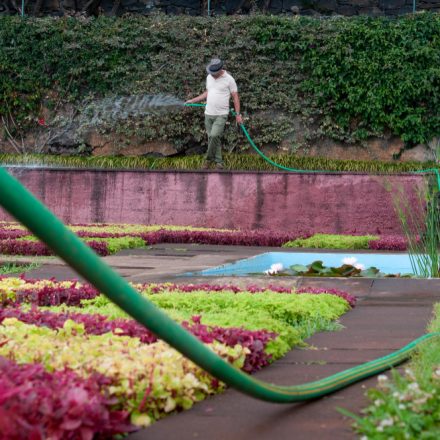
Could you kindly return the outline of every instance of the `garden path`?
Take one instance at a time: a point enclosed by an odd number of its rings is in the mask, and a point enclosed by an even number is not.
[[[136,282],[165,282],[189,283],[208,282],[212,284],[285,284],[301,286],[339,288],[359,297],[358,306],[340,319],[345,328],[339,332],[316,334],[307,341],[313,349],[294,349],[283,358],[255,375],[259,379],[278,384],[291,385],[316,380],[387,354],[403,346],[424,333],[431,316],[433,303],[440,301],[440,280],[391,279],[329,279],[305,278],[287,279],[231,277],[227,278],[198,278],[176,277],[180,272],[195,271],[275,249],[269,248],[187,245],[156,245],[149,249],[124,251],[104,259],[128,280]],[[339,413],[336,408],[341,407],[357,413],[366,405],[365,391],[376,384],[377,378],[373,377],[323,398],[304,403],[292,404],[275,404],[262,402],[241,394],[231,389],[197,404],[192,409],[165,419],[147,429],[129,436],[130,440],[149,440],[175,438],[182,440],[206,439],[215,440],[281,440],[295,438],[310,440],[340,440],[357,438],[350,427],[352,421]],[[73,271],[58,260],[53,259],[40,268],[26,273],[28,277],[54,277],[58,279],[71,279],[77,277]]]
[[[349,283],[344,283],[347,290],[361,297],[356,308],[342,317],[341,322],[346,328],[339,332],[316,334],[307,341],[312,346],[312,350],[294,349],[283,358],[255,375],[259,379],[277,384],[292,385],[316,380],[385,355],[403,346],[424,333],[432,311],[432,303],[440,300],[440,281],[385,280],[365,282],[350,289]],[[181,440],[205,439],[216,440],[285,440],[294,438],[310,440],[340,440],[357,438],[350,426],[352,421],[338,412],[336,408],[341,407],[357,413],[368,404],[364,394],[367,389],[376,385],[377,379],[373,377],[320,399],[304,403],[286,405],[268,403],[256,400],[233,390],[228,390],[223,394],[212,397],[196,405],[190,410],[165,419],[149,428],[130,436],[130,440],[177,438]],[[321,280],[302,280],[302,285],[341,287],[341,283]]]

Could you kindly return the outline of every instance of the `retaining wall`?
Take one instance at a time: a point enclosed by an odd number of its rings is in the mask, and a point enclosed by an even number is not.
[[[422,175],[399,175],[387,176],[356,174],[298,174],[278,172],[269,173],[249,172],[186,172],[40,169],[10,168],[10,172],[66,223],[88,223],[93,222],[118,223],[166,224],[224,228],[257,229],[267,229],[292,232],[356,233],[400,234],[399,220],[394,211],[390,188],[402,188],[409,198],[415,200],[417,188],[424,184]],[[0,220],[11,220],[6,213],[0,209]]]

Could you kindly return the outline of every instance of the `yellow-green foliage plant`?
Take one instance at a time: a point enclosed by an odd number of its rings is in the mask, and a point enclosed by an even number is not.
[[[179,322],[191,320],[192,316],[201,315],[203,324],[224,327],[238,327],[250,330],[265,330],[277,333],[278,337],[273,341],[269,342],[266,351],[276,359],[281,357],[294,346],[302,344],[304,338],[317,331],[337,328],[333,322],[350,309],[348,302],[344,299],[330,294],[280,294],[269,291],[260,293],[241,292],[237,293],[230,291],[214,292],[198,291],[192,292],[181,292],[177,291],[152,294],[148,290],[141,293],[171,317]],[[126,318],[126,314],[104,296],[101,295],[91,300],[83,300],[80,307],[68,307],[63,305],[56,307],[51,307],[50,310],[58,312],[74,311],[78,313],[97,314],[103,314],[111,319]]]
[[[108,388],[109,396],[117,399],[117,404],[120,408],[131,412],[133,423],[146,426],[163,415],[177,409],[188,409],[196,402],[217,391],[211,376],[162,341],[151,344],[142,344],[138,338],[122,336],[115,337],[111,332],[99,336],[85,334],[83,325],[67,320],[62,329],[57,330],[26,324],[14,318],[9,318],[4,320],[0,326],[0,355],[20,363],[42,363],[48,371],[71,369],[83,377],[87,377],[95,372],[109,377],[112,383]],[[247,352],[239,344],[232,348],[214,341],[211,346],[214,351],[241,369]],[[144,402],[145,391],[150,390],[148,400]]]
[[[376,240],[380,237],[371,235],[359,236],[328,234],[316,234],[311,237],[304,239],[298,239],[285,243],[282,247],[291,248],[309,248],[332,249],[368,249],[368,245],[371,240]]]

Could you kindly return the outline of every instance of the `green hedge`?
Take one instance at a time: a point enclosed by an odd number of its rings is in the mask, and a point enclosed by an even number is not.
[[[15,132],[35,126],[43,108],[61,108],[65,102],[74,102],[79,107],[87,100],[113,94],[167,93],[185,99],[203,91],[205,78],[204,64],[216,54],[227,59],[227,66],[238,82],[247,124],[257,145],[278,144],[295,132],[293,119],[299,117],[318,134],[322,133],[346,141],[359,140],[388,131],[401,137],[409,145],[430,140],[440,133],[439,105],[440,97],[440,15],[425,13],[394,19],[357,17],[323,20],[260,15],[245,17],[222,17],[211,19],[200,17],[167,16],[84,19],[21,19],[17,17],[0,17],[0,115],[13,117],[16,123]],[[147,140],[169,140],[180,150],[204,144],[203,112],[188,108],[172,116],[151,116],[135,121],[125,121],[112,128],[128,136],[136,134]],[[228,129],[226,144],[232,149],[249,147],[239,130]]]

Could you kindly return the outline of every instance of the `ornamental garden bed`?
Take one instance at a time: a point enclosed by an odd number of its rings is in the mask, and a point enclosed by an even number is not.
[[[25,424],[27,437],[39,434],[56,438],[76,438],[109,437],[138,430],[172,413],[186,409],[208,396],[223,390],[224,386],[130,319],[92,287],[74,282],[57,283],[52,280],[30,280],[12,277],[0,279],[0,367],[2,374],[0,390],[4,390],[2,411],[5,415],[2,430],[10,435]],[[338,329],[337,318],[354,306],[355,299],[347,293],[328,289],[295,291],[280,287],[240,289],[234,286],[188,285],[188,286],[169,285],[135,285],[137,289],[230,363],[248,373],[252,373],[280,358],[293,347],[304,346],[304,340],[316,331]],[[372,243],[380,242],[380,236],[343,236],[319,234],[297,237],[291,235],[228,230],[158,226],[95,224],[69,226],[86,241],[92,239],[105,244],[115,252],[123,247],[114,245],[126,240],[138,240],[132,247],[148,245],[147,234],[161,241],[196,243],[204,239],[217,244],[227,240],[236,244],[274,243],[278,246],[301,248],[369,249]],[[27,231],[13,223],[3,223],[4,241],[15,240],[23,242],[38,243]],[[55,414],[45,408],[59,408]]]
[[[19,431],[23,438],[79,438],[108,437],[137,430],[173,412],[190,408],[194,403],[223,390],[224,385],[207,374],[133,320],[91,286],[74,281],[34,280],[21,277],[0,277],[0,397],[1,405],[0,431],[10,439]],[[305,345],[304,340],[317,331],[338,329],[337,319],[355,305],[355,296],[333,289],[311,289],[295,290],[283,287],[258,288],[253,285],[244,290],[232,285],[200,285],[145,284],[133,286],[140,292],[229,362],[250,374],[280,358],[293,347]]]
[[[221,245],[261,246],[295,248],[338,249],[361,249],[402,251],[407,248],[406,238],[396,235],[389,236],[367,235],[342,235],[328,234],[298,235],[294,233],[280,233],[272,231],[247,231],[163,225],[95,224],[90,225],[82,224],[70,225],[70,228],[101,256],[113,254],[123,249],[139,248],[160,243],[187,243]],[[52,254],[49,248],[18,223],[8,222],[0,222],[0,254],[11,255],[23,255],[46,256]]]

